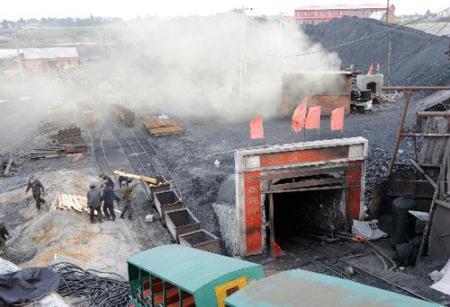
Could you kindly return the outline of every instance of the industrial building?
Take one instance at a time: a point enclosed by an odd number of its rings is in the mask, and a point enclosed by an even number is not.
[[[297,8],[295,11],[294,19],[303,24],[317,24],[321,22],[325,22],[337,18],[348,17],[371,18],[386,21],[386,16],[387,6],[383,4],[362,4],[360,5],[327,5],[323,6],[319,5],[313,5]],[[389,8],[389,12],[388,23],[395,23],[395,6],[391,5]]]
[[[53,48],[26,48],[17,50],[15,49],[0,49],[0,66],[4,69],[12,69],[17,68],[18,58],[20,59],[20,63],[26,73],[35,73],[53,71],[57,71],[75,68],[80,65],[79,56],[76,48],[72,47],[55,47]]]

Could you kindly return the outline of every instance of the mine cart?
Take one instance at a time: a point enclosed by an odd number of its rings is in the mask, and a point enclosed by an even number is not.
[[[388,291],[347,280],[313,272],[298,269],[279,273],[258,281],[251,285],[233,294],[225,299],[225,306],[230,307],[260,307],[283,306],[322,306],[345,307],[374,306],[373,307],[395,306],[400,307],[422,307],[441,306],[436,304]]]
[[[224,298],[245,287],[250,283],[263,278],[264,274],[262,266],[250,262],[223,256],[180,245],[164,245],[136,254],[128,259],[128,268],[130,291],[130,298],[129,305],[140,306],[181,306],[186,307],[193,306],[204,307],[224,306]]]

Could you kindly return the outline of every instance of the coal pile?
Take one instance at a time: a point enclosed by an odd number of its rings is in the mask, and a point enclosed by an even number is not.
[[[338,53],[345,68],[354,63],[356,69],[366,72],[371,63],[380,63],[382,73],[387,75],[387,58],[390,34],[392,47],[391,66],[392,75],[391,80],[391,85],[446,85],[450,80],[450,63],[445,52],[449,51],[448,37],[429,34],[422,31],[403,26],[388,24],[376,20],[356,18],[343,18],[316,25],[308,25],[303,28],[313,41],[320,43],[327,50]]]
[[[380,183],[388,174],[389,164],[390,158],[390,154],[383,149],[378,147],[375,147],[370,149],[366,162],[367,162],[366,167],[366,181],[365,198],[366,204],[370,204],[372,198],[373,190],[375,185]]]

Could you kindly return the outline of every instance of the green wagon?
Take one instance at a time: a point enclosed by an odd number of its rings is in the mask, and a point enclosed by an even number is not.
[[[228,296],[251,283],[264,277],[263,266],[250,262],[215,254],[185,246],[175,245],[164,245],[136,254],[128,259],[128,268],[130,288],[130,305],[139,306],[184,306],[182,307],[193,306],[203,307],[224,306],[224,299]]]
[[[226,298],[225,303],[226,307],[270,307],[274,306],[293,307],[306,307],[321,306],[344,307],[435,307],[439,305],[392,292],[365,285],[351,281],[311,272],[298,269],[284,272],[276,274],[259,281],[232,295]]]

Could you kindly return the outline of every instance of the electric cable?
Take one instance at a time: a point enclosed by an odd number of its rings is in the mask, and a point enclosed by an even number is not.
[[[127,306],[129,291],[129,284],[118,274],[110,272],[104,272],[92,269],[85,270],[76,265],[65,262],[61,262],[48,267],[60,274],[61,281],[57,292],[64,297],[78,297],[85,298],[89,306],[108,307],[118,307]]]

